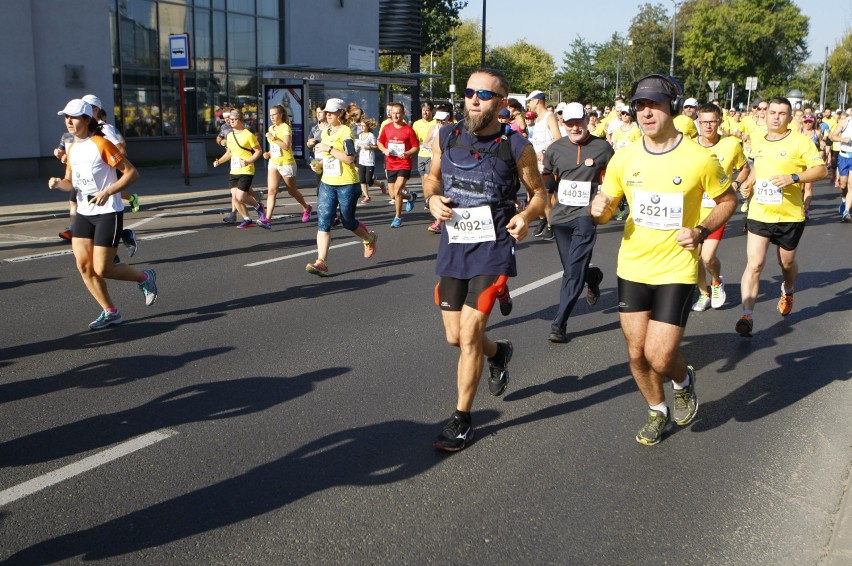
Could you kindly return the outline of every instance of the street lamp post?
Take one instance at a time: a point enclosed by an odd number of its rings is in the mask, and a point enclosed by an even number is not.
[[[482,28],[481,47],[481,61],[480,63],[481,67],[485,67],[486,36],[486,16],[487,0],[483,0]]]
[[[670,62],[669,75],[674,77],[675,46],[676,32],[676,26],[677,10],[680,4],[678,1],[672,0],[674,7],[672,34],[671,61]]]
[[[620,95],[620,71],[623,59],[624,59],[624,47],[625,43],[622,37],[621,43],[620,56],[617,62],[617,71],[615,93],[616,97]],[[627,45],[630,46],[634,45],[632,39],[627,39]]]

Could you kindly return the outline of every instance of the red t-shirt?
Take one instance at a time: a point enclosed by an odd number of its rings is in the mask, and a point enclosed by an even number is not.
[[[405,151],[415,148],[419,148],[419,142],[413,128],[407,124],[403,124],[397,128],[393,123],[389,123],[381,130],[379,141],[383,146],[391,150],[391,155],[387,155],[385,160],[386,164],[386,170],[392,171],[405,170],[410,170],[412,166],[412,156],[398,157],[392,153],[400,155]]]

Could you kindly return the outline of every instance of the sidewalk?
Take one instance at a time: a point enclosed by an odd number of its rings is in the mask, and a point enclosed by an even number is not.
[[[229,198],[227,167],[213,169],[210,165],[207,176],[191,177],[189,186],[185,185],[182,171],[178,166],[139,168],[140,178],[130,191],[139,194],[142,208],[163,203],[186,203]],[[0,225],[14,224],[30,220],[64,218],[68,216],[68,193],[47,189],[47,177],[0,182]],[[307,196],[316,194],[317,176],[305,165],[298,168],[297,177],[299,189]],[[253,185],[254,189],[266,192],[266,167],[257,167]],[[62,175],[62,167],[57,161],[56,176]],[[286,192],[282,184],[282,191]]]

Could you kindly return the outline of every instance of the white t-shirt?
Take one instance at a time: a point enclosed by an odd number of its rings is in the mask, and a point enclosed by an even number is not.
[[[375,166],[375,149],[364,149],[363,146],[376,146],[377,141],[375,136],[372,132],[366,133],[362,132],[356,142],[359,149],[358,160],[359,165],[368,166]]]
[[[97,206],[89,202],[89,198],[96,193],[106,189],[117,181],[115,166],[124,159],[118,149],[111,142],[100,136],[94,135],[84,140],[74,142],[69,148],[66,168],[73,185],[77,192],[77,214],[88,216],[122,211],[124,208],[120,192],[113,195],[101,206]]]

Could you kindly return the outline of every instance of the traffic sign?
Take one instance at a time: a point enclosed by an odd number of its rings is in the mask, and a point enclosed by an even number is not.
[[[746,90],[752,91],[757,90],[758,81],[758,77],[747,77],[746,82]]]
[[[170,35],[169,40],[170,70],[186,70],[190,69],[189,38],[189,33]]]
[[[707,84],[713,93],[715,93],[717,89],[720,84],[720,80],[709,80]]]

